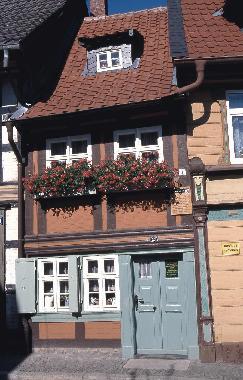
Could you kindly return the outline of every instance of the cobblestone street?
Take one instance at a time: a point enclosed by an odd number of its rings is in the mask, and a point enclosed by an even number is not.
[[[238,380],[243,379],[243,365],[219,363],[215,364],[204,364],[197,362],[192,362],[185,360],[175,360],[139,358],[135,360],[125,361],[121,359],[120,351],[116,350],[74,350],[60,349],[55,351],[47,349],[36,352],[25,358],[18,356],[1,356],[0,361],[0,380],[28,380],[32,379],[39,380],[45,379],[46,380],[72,379],[89,380],[134,380],[138,379],[143,380],[184,380],[188,379],[195,380],[207,379],[214,380]]]

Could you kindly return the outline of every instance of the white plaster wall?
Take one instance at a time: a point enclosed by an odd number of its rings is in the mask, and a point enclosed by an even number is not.
[[[13,181],[17,181],[18,177],[17,165],[17,161],[13,152],[8,142],[8,140],[7,131],[5,126],[3,126],[2,129],[2,143],[5,149],[4,148],[5,151],[2,152],[2,157],[3,177],[3,182]],[[17,141],[17,132],[15,128],[14,131],[14,140]]]
[[[6,212],[6,241],[17,240],[18,240],[18,209],[19,208],[15,207],[8,210]]]
[[[16,248],[8,248],[10,249],[6,249],[6,285],[14,285],[16,281],[15,278],[15,261],[18,257],[18,249]]]

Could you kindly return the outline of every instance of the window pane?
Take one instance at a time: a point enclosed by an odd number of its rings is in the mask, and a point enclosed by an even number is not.
[[[235,157],[238,158],[243,158],[243,116],[235,117],[235,115],[232,119],[233,130],[234,146]]]
[[[98,280],[94,279],[90,280],[89,281],[89,292],[99,292],[99,284]]]
[[[44,263],[44,275],[53,275],[53,263]]]
[[[104,271],[107,273],[114,273],[115,270],[114,265],[114,260],[105,260],[104,263]]]
[[[135,134],[126,134],[128,135],[123,134],[125,135],[120,135],[119,138],[119,148],[135,147]]]
[[[54,307],[54,296],[50,295],[45,295],[44,298],[44,307],[46,308],[50,308]]]
[[[60,262],[59,265],[59,274],[62,275],[67,275],[68,273],[68,262]]]
[[[237,93],[229,95],[229,105],[231,109],[238,108],[243,108],[243,93]]]
[[[60,287],[60,293],[68,293],[69,291],[69,281],[60,281],[59,285]]]
[[[92,306],[98,306],[99,304],[99,294],[95,293],[90,293],[89,296],[89,305]]]
[[[142,158],[143,158],[151,162],[153,161],[157,161],[159,157],[159,155],[157,151],[154,151],[150,152],[142,152]]]
[[[108,68],[108,64],[107,55],[106,53],[99,54],[99,60],[100,68]]]
[[[60,295],[60,307],[69,307],[69,295]]]
[[[119,51],[112,51],[111,54],[111,58],[114,59],[119,59]]]
[[[72,141],[72,154],[88,153],[87,152],[87,147],[88,145],[87,140],[82,140],[78,141]]]
[[[139,265],[139,278],[150,278],[152,277],[151,266],[151,262],[145,261],[144,262],[140,262]]]
[[[115,291],[115,279],[105,279],[105,290],[106,292]]]
[[[158,145],[158,132],[149,132],[147,133],[141,133],[141,145],[143,146],[154,145]]]
[[[44,293],[53,293],[53,282],[51,281],[45,281],[44,284]]]
[[[116,300],[115,293],[107,293],[106,296],[106,305],[109,306],[114,306],[116,304]]]
[[[98,273],[98,261],[96,260],[92,261],[89,261],[88,264],[88,273]]]
[[[102,61],[107,61],[107,53],[103,53],[99,54],[99,60]]]
[[[66,161],[60,160],[59,161],[57,160],[53,161],[51,161],[51,167],[54,168],[59,166],[66,167]]]
[[[120,56],[118,51],[115,51],[111,52],[111,57],[112,67],[119,66],[120,66]]]
[[[60,142],[56,143],[51,143],[51,154],[52,156],[57,155],[66,155],[66,143],[64,142]]]

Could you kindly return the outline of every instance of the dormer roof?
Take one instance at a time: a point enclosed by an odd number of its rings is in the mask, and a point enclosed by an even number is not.
[[[33,118],[91,110],[156,100],[170,95],[172,90],[172,82],[173,70],[169,47],[167,9],[162,7],[148,10],[115,15],[85,18],[74,43],[57,86],[50,98],[35,105],[25,114],[24,118]],[[141,36],[144,45],[142,51],[138,67],[133,67],[119,70],[100,72],[93,75],[83,75],[87,64],[88,50],[92,48],[92,43],[96,42],[101,47],[103,40],[106,48],[107,40],[117,38],[117,43],[124,38],[129,37],[129,30],[131,39],[136,43],[136,38]]]

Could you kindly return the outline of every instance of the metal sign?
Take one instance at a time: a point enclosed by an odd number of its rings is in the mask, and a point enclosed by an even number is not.
[[[240,243],[238,242],[223,242],[222,245],[222,254],[223,256],[238,255],[240,254]]]

